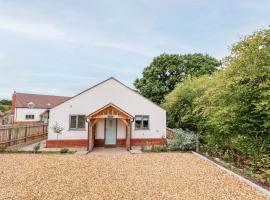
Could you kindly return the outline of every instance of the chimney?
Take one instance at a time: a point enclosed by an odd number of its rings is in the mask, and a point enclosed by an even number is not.
[[[16,102],[16,92],[15,90],[12,96],[12,103],[11,114],[15,114]]]

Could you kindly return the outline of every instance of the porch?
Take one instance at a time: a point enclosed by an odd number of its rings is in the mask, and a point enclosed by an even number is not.
[[[111,103],[107,105],[92,113],[87,117],[88,127],[87,151],[92,151],[94,147],[126,147],[127,150],[130,150],[131,144],[131,124],[133,120],[133,116],[123,110],[115,105]]]

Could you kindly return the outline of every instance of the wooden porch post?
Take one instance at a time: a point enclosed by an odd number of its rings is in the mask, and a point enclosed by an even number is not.
[[[89,145],[90,141],[90,127],[89,129],[90,124],[91,123],[87,122],[87,135],[88,133],[87,138],[87,151],[89,151],[90,147],[90,143]]]
[[[93,130],[92,125],[91,123],[89,130],[89,136],[90,134],[89,143],[89,151],[92,151],[93,147]]]

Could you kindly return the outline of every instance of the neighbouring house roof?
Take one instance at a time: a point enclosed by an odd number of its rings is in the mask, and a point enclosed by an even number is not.
[[[17,108],[27,108],[29,105],[29,103],[33,103],[34,106],[32,107],[36,108],[40,108],[49,109],[71,98],[70,97],[62,96],[45,95],[35,94],[20,93],[16,93],[16,104],[15,104]]]

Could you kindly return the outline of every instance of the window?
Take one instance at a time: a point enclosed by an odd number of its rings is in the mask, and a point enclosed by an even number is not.
[[[34,115],[30,114],[29,114],[25,116],[25,119],[28,119],[26,120],[30,119],[34,119]]]
[[[29,109],[33,109],[35,105],[33,102],[30,102],[27,104]]]
[[[85,127],[85,115],[71,115],[70,118],[70,129],[84,129]]]
[[[138,115],[136,116],[135,117],[135,129],[149,129],[149,116]]]

